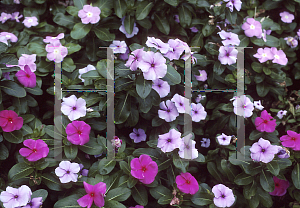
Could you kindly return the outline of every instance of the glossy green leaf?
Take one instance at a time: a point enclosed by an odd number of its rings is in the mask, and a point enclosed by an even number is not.
[[[127,7],[127,5],[124,0],[114,0],[114,7],[116,15],[120,18],[121,18],[125,15]]]
[[[116,188],[109,191],[106,196],[105,200],[108,201],[112,200],[119,201],[123,201],[127,200],[130,196],[131,194],[131,190],[129,188],[125,188],[119,187],[120,188]]]
[[[109,29],[107,28],[94,27],[93,30],[98,38],[101,40],[106,41],[113,41],[115,38],[115,34],[109,32]]]
[[[34,171],[33,167],[32,167],[25,163],[17,163],[10,169],[8,173],[8,177],[10,181],[14,181],[25,177],[32,173]]]
[[[170,26],[168,21],[166,17],[162,17],[157,14],[154,14],[154,20],[156,25],[159,30],[160,31],[166,35],[168,35],[170,32]]]
[[[135,16],[137,20],[141,20],[145,19],[151,10],[154,5],[153,2],[145,1],[141,1],[143,2],[139,2],[139,5],[138,3],[136,11]]]
[[[136,187],[135,185],[133,189],[132,187],[132,194],[133,198],[136,202],[136,203],[140,205],[145,206],[148,204],[148,196],[146,188],[142,185],[136,185]]]
[[[292,170],[291,176],[293,183],[297,189],[300,189],[300,165],[298,162],[294,167],[293,172]]]
[[[98,169],[101,175],[105,175],[110,173],[114,168],[116,164],[116,161],[114,160],[112,160],[104,158],[102,159],[101,160],[98,166]]]
[[[262,187],[266,192],[270,192],[274,191],[275,186],[274,183],[272,175],[270,173],[263,170],[262,171],[260,175],[260,183]]]
[[[141,75],[137,77],[136,82],[136,90],[138,95],[143,99],[145,99],[150,93],[152,89],[152,81],[146,80],[144,79],[142,75]]]
[[[90,31],[92,27],[92,24],[84,24],[80,22],[81,23],[76,23],[73,28],[73,29],[70,34],[72,38],[77,40],[80,39],[84,38]]]

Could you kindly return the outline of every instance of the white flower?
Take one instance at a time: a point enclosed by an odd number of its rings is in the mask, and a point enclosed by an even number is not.
[[[62,113],[67,116],[72,121],[77,119],[86,115],[86,102],[85,100],[81,98],[77,99],[75,95],[71,95],[71,96],[67,98],[63,98],[63,100],[61,108]]]
[[[59,178],[62,184],[63,183],[67,183],[71,181],[76,182],[77,182],[78,174],[76,174],[80,171],[80,167],[79,164],[75,163],[71,163],[70,161],[61,161],[59,165],[60,166],[55,169],[55,173]]]
[[[280,119],[282,119],[284,115],[288,114],[287,113],[287,111],[285,110],[281,110],[277,113],[277,117]]]
[[[229,145],[231,140],[231,136],[228,136],[223,133],[221,133],[223,134],[217,137],[217,138],[220,145]]]
[[[236,97],[234,101],[233,100],[234,112],[236,115],[243,116],[245,118],[250,117],[252,116],[254,108],[253,104],[249,98],[244,95],[238,97]]]
[[[80,69],[79,70],[79,74],[78,78],[82,80],[83,83],[84,81],[85,80],[81,78],[82,74],[86,73],[93,70],[96,70],[96,68],[92,65],[89,64],[87,67]]]
[[[111,43],[109,47],[112,48],[114,53],[122,53],[122,54],[126,53],[127,47],[127,46],[125,42],[126,41],[120,41],[117,40],[113,41],[112,45]]]
[[[254,107],[260,110],[262,110],[264,108],[261,104],[261,100],[257,101],[254,101]]]

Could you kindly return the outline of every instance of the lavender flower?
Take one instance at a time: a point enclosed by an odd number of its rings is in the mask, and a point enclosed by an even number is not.
[[[182,139],[182,143],[179,148],[179,152],[178,153],[181,158],[188,159],[194,159],[198,157],[198,151],[195,147],[196,142],[195,141],[191,139],[192,135],[193,134],[189,134],[183,138]]]
[[[126,53],[127,46],[125,42],[126,41],[122,41],[114,40],[112,44],[111,43],[109,47],[112,48],[114,53],[122,53],[122,54]]]
[[[179,16],[180,15],[174,15],[175,22],[180,23]]]
[[[71,181],[76,182],[77,182],[78,174],[76,174],[80,171],[80,167],[79,164],[75,163],[71,163],[70,161],[61,161],[59,165],[60,166],[55,169],[55,173],[59,178],[62,184],[63,183],[67,183]]]
[[[89,64],[87,67],[80,69],[79,68],[79,73],[78,78],[82,80],[83,83],[84,81],[85,80],[81,78],[82,74],[86,73],[93,70],[97,70],[96,69],[93,65]]]
[[[164,54],[168,52],[170,47],[169,44],[163,42],[159,39],[153,38],[155,37],[147,37],[146,45],[149,47],[153,47],[159,50],[160,50],[160,52]]]
[[[222,43],[224,46],[233,45],[237,45],[237,47],[240,43],[240,39],[239,41],[238,35],[231,32],[226,32],[223,30],[220,32],[218,32],[219,36],[223,39],[226,39],[222,41]]]
[[[289,36],[289,37],[284,38],[284,40],[286,40],[287,45],[291,47],[292,48],[294,48],[298,46],[298,42],[296,38],[292,37]]]
[[[4,202],[3,203],[3,206],[7,208],[12,208],[21,206],[25,206],[30,200],[32,193],[31,189],[27,186],[26,185],[22,185],[22,186],[17,189],[18,188],[13,188],[8,186],[6,189],[6,191],[2,191],[0,197],[0,201]]]
[[[41,207],[42,203],[43,205],[42,201],[42,197],[39,197],[31,199],[30,203],[29,201],[27,205],[22,207],[23,208],[37,208]]]
[[[153,89],[159,94],[160,98],[166,97],[169,94],[170,90],[170,86],[167,81],[164,81],[160,79],[156,79],[158,80],[153,80],[152,89]]]
[[[84,4],[83,9],[79,10],[78,15],[78,17],[80,17],[83,24],[90,24],[88,23],[94,24],[98,23],[100,19],[101,10],[97,7],[93,7],[90,5],[85,5]]]
[[[292,23],[292,22],[294,19],[294,15],[289,13],[290,12],[283,11],[285,12],[281,12],[280,14],[282,22],[287,23]]]
[[[237,98],[236,96],[233,102],[234,109],[234,113],[237,115],[245,117],[243,118],[251,117],[253,113],[254,108],[253,104],[249,98],[244,95],[238,97]]]
[[[139,61],[143,60],[142,59],[142,57],[144,53],[143,49],[145,48],[140,48],[142,49],[137,49],[133,51],[132,52],[129,57],[128,60],[125,65],[126,67],[130,67],[131,72],[132,71],[136,71],[138,67]]]
[[[206,138],[202,138],[201,145],[203,147],[208,148],[210,145],[210,139]]]
[[[125,17],[124,17],[121,19],[122,23],[122,24],[119,29],[124,35],[125,33],[126,38],[131,38],[135,35],[137,35],[139,31],[138,27],[136,27],[136,23],[134,23],[134,25],[132,33],[130,34],[127,33],[125,28],[124,21]]]
[[[217,138],[220,145],[229,145],[231,140],[231,136],[228,136],[223,133],[221,133],[223,134],[217,137]]]
[[[13,20],[17,20],[15,21],[18,22],[20,21],[18,20],[24,16],[22,15],[19,16],[19,12],[15,12],[13,13],[12,14],[11,19]]]
[[[194,75],[197,80],[199,81],[203,81],[203,82],[207,80],[207,74],[205,70],[198,70],[200,74],[199,76],[195,75]]]
[[[172,101],[168,100],[167,100],[165,105],[165,101],[162,101],[160,104],[160,108],[163,110],[158,110],[158,114],[160,118],[166,120],[164,121],[170,122],[175,120],[179,114],[175,105]]]
[[[280,119],[284,118],[282,117],[284,116],[288,113],[287,112],[286,110],[281,110],[277,113],[277,117]]]
[[[262,138],[260,138],[258,142],[254,143],[250,149],[251,154],[251,158],[255,161],[260,161],[264,163],[268,163],[272,161],[274,158],[275,154],[279,153],[278,152],[278,148],[274,145],[271,145],[269,141]]]
[[[213,192],[215,197],[214,198],[214,204],[219,207],[229,207],[233,205],[235,201],[235,198],[233,193],[231,189],[222,184],[217,184],[219,185],[215,185],[212,189],[212,193]]]
[[[120,54],[119,57],[121,59],[125,61],[128,60],[128,55],[130,51],[128,47],[127,46],[126,51],[124,54]]]
[[[185,109],[185,105],[189,105],[187,106],[191,105],[189,104],[189,100],[186,98],[176,93],[171,100],[173,102],[174,102],[178,112],[181,113],[186,113]]]
[[[170,152],[177,148],[179,148],[181,145],[182,144],[181,133],[175,130],[176,129],[171,129],[168,133],[161,135],[159,135],[158,142],[158,143],[157,147],[162,149],[161,150],[165,153],[166,152]]]
[[[75,95],[71,95],[71,96],[66,98],[65,96],[63,99],[63,101],[61,105],[61,110],[64,115],[67,115],[70,120],[73,121],[81,117],[84,117],[86,114],[86,102],[84,99],[80,98],[77,99]]]
[[[204,96],[200,94],[196,97],[195,101],[198,103],[202,100],[204,99],[205,95]]]
[[[254,101],[254,107],[257,109],[262,110],[264,108],[261,104],[261,100],[257,101]]]
[[[224,0],[224,1],[229,3],[225,4],[227,5],[225,6],[229,8],[232,13],[233,11],[233,6],[235,7],[237,11],[240,11],[242,3],[240,0]]]
[[[24,21],[22,23],[28,28],[33,27],[31,26],[36,26],[40,23],[38,23],[38,19],[34,16],[32,17],[25,17]]]
[[[277,156],[282,159],[287,158],[289,158],[290,157],[290,153],[288,149],[284,147],[278,146],[277,145],[278,151]]]
[[[257,51],[257,53],[253,55],[254,57],[258,58],[260,63],[267,62],[265,61],[271,60],[275,57],[274,56],[272,53],[270,48],[263,48],[265,49],[259,48]]]
[[[207,113],[201,103],[196,104],[194,103],[191,104],[192,109],[191,111],[192,121],[196,122],[200,122],[201,120],[205,120],[205,119],[207,115]]]
[[[271,49],[272,55],[273,53],[274,58],[272,62],[272,63],[276,63],[282,65],[286,65],[288,61],[287,57],[286,59],[286,54],[281,50],[278,51],[277,48],[273,47]]]
[[[12,42],[17,42],[18,40],[18,39],[13,33],[5,32],[1,32],[0,35],[1,37],[5,37],[6,39],[6,44],[8,39],[9,40]]]
[[[142,141],[146,141],[146,139],[147,135],[146,135],[144,130],[142,129],[138,129],[134,128],[132,133],[129,134],[129,137],[134,140],[134,143],[138,143]]]
[[[219,49],[219,53],[218,60],[222,63],[220,64],[226,65],[226,64],[230,65],[236,63],[238,51],[232,47],[226,46],[227,47],[221,46]]]
[[[242,29],[245,30],[245,34],[247,37],[251,37],[256,36],[257,38],[261,38],[262,36],[262,27],[260,22],[259,21],[255,21],[255,19],[253,18],[247,18],[246,22],[242,25]]]
[[[1,23],[3,24],[4,23],[11,18],[11,14],[8,14],[4,12],[2,12],[0,18]]]
[[[57,37],[48,36],[47,35],[45,39],[43,39],[43,42],[48,43],[52,43],[58,41],[59,41],[59,40],[64,38],[64,33],[60,33]]]
[[[170,47],[169,50],[164,56],[170,59],[171,60],[178,60],[185,49],[183,45],[182,46],[182,42],[178,39],[172,40],[174,39],[169,39],[168,43]]]
[[[190,30],[195,33],[199,31],[196,27],[191,27]]]

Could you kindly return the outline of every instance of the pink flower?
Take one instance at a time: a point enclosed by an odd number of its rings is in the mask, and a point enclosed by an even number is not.
[[[282,65],[286,65],[288,61],[287,57],[286,59],[286,54],[281,50],[278,51],[277,48],[273,47],[271,49],[272,54],[274,57],[273,61],[272,62],[272,63],[276,63]]]
[[[282,22],[288,23],[292,23],[292,22],[294,19],[294,15],[289,13],[290,12],[283,11],[285,12],[281,12],[280,14]]]
[[[200,74],[199,76],[195,75],[194,75],[198,81],[203,81],[203,82],[207,80],[207,74],[205,70],[198,70]]]
[[[257,51],[257,53],[253,55],[254,57],[258,58],[259,62],[261,63],[265,62],[269,60],[271,60],[275,57],[274,56],[272,53],[270,48],[263,48],[265,49],[259,48]]]
[[[287,131],[287,135],[281,136],[280,139],[282,142],[282,144],[283,146],[291,148],[296,151],[300,151],[300,134],[297,133],[293,131],[289,130]]]
[[[160,79],[156,79],[158,80],[153,80],[152,89],[153,89],[159,94],[160,98],[166,97],[169,94],[170,90],[170,86],[167,81],[164,81]]]
[[[2,25],[4,23],[11,18],[11,14],[8,14],[4,12],[2,12],[0,18],[1,23],[2,21]]]
[[[83,121],[72,121],[72,123],[69,123],[66,128],[67,138],[71,143],[77,145],[81,145],[81,146],[85,144],[89,141],[89,136],[91,128],[90,125],[87,124]]]
[[[22,18],[24,16],[22,15],[19,16],[19,12],[15,12],[13,13],[12,14],[11,20],[12,18],[12,20],[16,20],[16,22],[19,22],[19,18]]]
[[[64,33],[60,33],[57,37],[46,36],[46,39],[43,39],[43,42],[47,43],[51,43],[56,41],[57,40],[63,39],[64,37]]]
[[[34,88],[36,85],[36,77],[35,73],[31,71],[29,66],[27,65],[25,65],[24,70],[22,70],[18,71],[15,75],[20,83],[26,87],[30,88]]]
[[[30,28],[32,26],[36,26],[40,23],[38,23],[38,19],[34,16],[32,17],[25,17],[24,21],[22,23],[28,28]]]
[[[254,18],[247,18],[246,22],[243,24],[241,28],[243,29],[245,34],[247,37],[251,37],[256,36],[257,38],[261,38],[262,36],[262,27],[260,22],[255,20]]]
[[[76,120],[81,117],[84,117],[86,114],[86,101],[82,98],[78,98],[74,95],[70,95],[72,96],[66,98],[65,96],[63,99],[63,101],[61,105],[61,110],[63,114],[68,116],[68,118],[72,121]]]
[[[83,24],[89,24],[87,23],[95,24],[100,21],[100,16],[101,10],[97,7],[93,7],[90,5],[84,5],[82,11],[81,9],[78,13],[78,17],[80,17]]]
[[[163,110],[158,110],[158,112],[159,118],[163,119],[168,122],[170,122],[176,120],[177,116],[179,116],[179,112],[178,112],[176,107],[174,103],[172,101],[168,100],[166,102],[164,101],[163,100],[160,104],[160,108]]]
[[[161,148],[161,149],[164,153],[166,152],[170,152],[177,148],[181,148],[179,147],[183,144],[183,140],[181,138],[181,133],[178,131],[174,129],[171,129],[169,132],[158,136],[159,137],[158,140],[157,147]]]
[[[103,207],[105,203],[104,199],[106,190],[106,184],[102,182],[100,182],[95,185],[91,185],[87,183],[85,181],[83,182],[85,190],[87,194],[79,199],[77,201],[80,206],[90,208],[92,205],[94,201],[95,203],[95,205],[99,207]]]
[[[142,49],[137,49],[131,52],[130,56],[129,56],[128,60],[125,65],[126,67],[130,67],[131,72],[132,71],[136,71],[137,70],[139,61],[142,59],[142,56],[144,52],[143,49],[145,48],[140,48]]]
[[[164,56],[170,59],[171,60],[178,60],[185,49],[183,43],[182,45],[182,41],[178,39],[169,39],[168,43],[170,48],[169,49],[169,50]]]
[[[265,109],[261,114],[261,117],[257,117],[255,120],[256,129],[261,132],[274,132],[276,127],[276,121],[272,116],[271,117]]]
[[[61,43],[57,40],[52,42],[51,43],[46,45],[46,51],[48,52],[47,57],[50,61],[56,61],[54,62],[58,63],[64,60],[62,59],[67,56],[68,52],[67,48],[61,45]]]
[[[22,128],[23,124],[23,119],[22,117],[18,117],[17,113],[11,110],[2,110],[0,113],[0,125],[2,128],[4,132],[11,132],[16,130],[20,130]]]
[[[142,154],[139,158],[136,158],[132,159],[130,164],[131,168],[131,175],[136,178],[140,180],[139,181],[145,184],[151,184],[154,180],[158,172],[158,166],[155,161],[153,161],[149,155]]]
[[[21,148],[19,151],[19,153],[29,161],[34,162],[32,161],[37,161],[48,156],[49,150],[48,146],[44,141],[40,139],[36,140],[30,139],[28,139],[23,142],[24,146],[29,147],[27,148]]]
[[[6,32],[2,32],[1,31],[0,36],[3,36],[7,39],[5,40],[10,40],[12,42],[17,42],[18,40],[18,38],[12,33]]]
[[[182,172],[180,176],[179,174],[176,178],[176,183],[179,190],[184,193],[193,195],[194,194],[199,190],[199,186],[197,180],[189,173],[188,172],[184,173]]]
[[[286,194],[287,190],[287,189],[289,186],[289,182],[287,180],[283,180],[278,178],[275,176],[273,176],[273,180],[275,185],[275,188],[273,192],[269,192],[270,195],[277,196],[282,196]]]
[[[191,32],[194,32],[195,33],[199,31],[196,27],[192,27],[190,28]]]
[[[118,53],[125,54],[127,50],[127,46],[125,41],[114,40],[112,44],[109,45],[110,48],[112,48],[114,53]]]
[[[218,207],[228,207],[232,206],[235,201],[235,198],[232,190],[224,185],[222,184],[217,184],[219,185],[215,185],[212,189],[212,193],[213,192],[215,197],[214,198],[214,204]]]

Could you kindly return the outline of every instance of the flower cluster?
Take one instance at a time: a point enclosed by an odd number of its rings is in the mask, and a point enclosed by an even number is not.
[[[259,62],[261,63],[265,62],[269,60],[272,60],[273,63],[276,63],[282,65],[286,65],[288,61],[287,57],[286,59],[286,54],[281,50],[276,50],[278,49],[274,47],[270,48],[265,47],[263,50],[263,48],[259,48],[257,51],[257,53],[253,55],[254,57],[258,58]]]
[[[60,41],[59,40],[64,38],[64,33],[60,33],[57,37],[46,36],[46,39],[42,40],[46,43],[48,43],[45,48],[47,52],[48,52],[47,57],[50,61],[54,61],[55,63],[59,63],[63,61],[64,57],[66,57],[68,53],[68,51],[67,47],[61,45]]]

